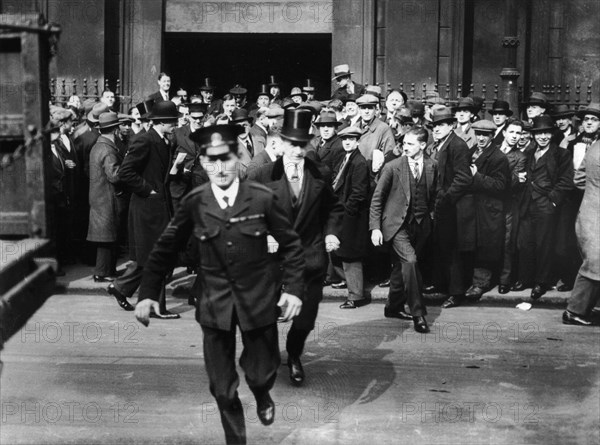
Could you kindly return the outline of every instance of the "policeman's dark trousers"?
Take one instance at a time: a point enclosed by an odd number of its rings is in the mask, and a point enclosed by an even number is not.
[[[593,280],[578,274],[575,280],[574,287],[571,293],[567,309],[570,312],[583,317],[589,316],[590,312],[600,300],[600,281]]]
[[[408,304],[412,316],[423,316],[427,314],[422,294],[422,280],[417,261],[417,255],[424,247],[428,236],[431,230],[429,219],[425,219],[420,224],[415,220],[409,223],[405,223],[391,240],[392,249],[398,258],[393,267],[390,278],[390,287],[386,307],[386,311],[397,312],[405,310],[404,304]]]
[[[286,345],[286,350],[289,356],[298,358],[302,354],[306,340],[308,336],[314,327],[318,312],[318,308],[323,296],[323,289],[322,284],[324,273],[318,273],[312,272],[305,275],[304,299],[301,312],[293,321],[287,336]]]
[[[135,260],[129,263],[124,274],[113,282],[114,287],[127,298],[131,298],[140,285],[143,273],[143,268]],[[159,296],[159,308],[162,314],[166,311],[166,303],[165,282],[161,287],[161,292]]]
[[[532,202],[529,207],[525,216],[521,218],[518,236],[519,260],[519,280],[526,285],[540,284],[548,288],[554,284],[553,264],[554,244],[554,231],[556,223],[556,218],[554,214],[549,214],[543,213],[538,209],[536,204]]]
[[[244,411],[238,395],[239,378],[235,367],[236,341],[236,323],[231,331],[220,330],[202,326],[205,364],[210,384],[210,390],[216,401],[219,409],[227,444],[246,444],[246,437]],[[280,362],[277,325],[273,324],[265,327],[241,333],[243,348],[239,363],[245,374],[246,382],[257,399],[272,389]]]

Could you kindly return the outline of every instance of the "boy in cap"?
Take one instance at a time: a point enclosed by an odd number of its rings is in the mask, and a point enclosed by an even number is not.
[[[235,367],[236,331],[239,325],[244,347],[240,361],[246,380],[256,400],[258,419],[266,426],[274,422],[275,405],[270,396],[280,362],[277,325],[279,308],[281,322],[291,320],[299,314],[302,307],[302,281],[304,262],[300,242],[275,194],[265,186],[249,181],[240,181],[238,170],[237,138],[242,129],[234,125],[204,127],[190,136],[199,145],[202,164],[209,173],[210,182],[197,188],[184,198],[175,216],[158,240],[147,261],[136,308],[136,318],[147,327],[151,310],[159,311],[158,297],[164,276],[175,263],[179,251],[183,249],[191,234],[196,235],[199,252],[199,271],[203,284],[197,301],[196,318],[202,327],[205,364],[211,391],[217,402],[227,444],[246,444],[245,413],[237,392],[239,380]],[[280,294],[280,288],[271,273],[271,263],[267,248],[267,233],[278,241],[285,290]]]

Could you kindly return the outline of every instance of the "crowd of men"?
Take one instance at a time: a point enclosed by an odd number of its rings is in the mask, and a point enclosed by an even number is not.
[[[498,284],[500,294],[531,289],[531,299],[538,300],[551,288],[578,293],[563,315],[563,323],[588,325],[599,297],[597,235],[590,236],[590,223],[585,223],[593,251],[578,243],[576,224],[586,185],[585,160],[599,150],[600,105],[592,102],[576,111],[563,104],[551,104],[542,92],[530,94],[521,120],[505,101],[497,100],[484,113],[481,98],[463,97],[450,107],[435,93],[421,101],[409,101],[404,91],[393,89],[384,95],[380,87],[356,84],[348,65],[334,66],[333,79],[338,85],[330,100],[317,101],[310,80],[284,97],[274,75],[253,97],[239,84],[217,99],[210,79],[204,79],[197,96],[180,89],[173,95],[168,74],[158,76],[158,91],[123,115],[114,111],[115,93],[105,90],[99,102],[81,103],[73,96],[65,108],[51,106],[51,119],[46,129],[52,148],[52,191],[58,258],[61,265],[76,261],[91,243],[95,249],[94,281],[110,283],[107,290],[124,310],[135,311],[139,320],[180,318],[165,307],[165,287],[174,266],[181,265],[198,274],[189,301],[197,304],[197,317],[204,331],[207,369],[229,443],[245,441],[234,370],[231,331],[240,326],[246,350],[241,364],[257,400],[259,417],[265,425],[273,421],[273,405],[268,395],[280,360],[273,326],[280,306],[282,320],[293,320],[286,342],[291,383],[299,386],[304,380],[301,356],[326,285],[349,292],[340,309],[357,309],[370,301],[364,290],[370,270],[390,271],[379,285],[390,289],[383,316],[412,321],[417,332],[428,333],[424,293],[445,293],[444,309],[475,301]],[[116,264],[123,246],[128,246],[130,263],[123,274],[117,277]],[[127,301],[140,288],[137,308]]]

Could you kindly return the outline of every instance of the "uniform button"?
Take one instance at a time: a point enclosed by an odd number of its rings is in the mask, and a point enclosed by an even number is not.
[[[230,241],[228,241],[227,244],[228,247],[232,247],[233,245],[234,244]]]

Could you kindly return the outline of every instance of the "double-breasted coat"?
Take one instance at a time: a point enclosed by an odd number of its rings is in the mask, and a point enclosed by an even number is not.
[[[119,171],[119,179],[132,194],[130,202],[128,222],[129,234],[130,258],[143,267],[154,244],[168,224],[171,214],[171,200],[167,184],[171,157],[171,147],[157,132],[153,127],[146,133],[140,134],[133,139]]]
[[[337,135],[333,135],[333,137],[326,141],[323,141],[322,137],[315,138],[314,143],[318,161],[324,164],[329,168],[333,176],[336,173],[341,161],[345,155],[341,139]]]
[[[117,240],[120,221],[119,204],[114,185],[119,183],[118,173],[121,162],[119,151],[115,143],[106,137],[101,135],[90,153],[90,178],[89,197],[90,207],[87,240],[93,242],[109,243]]]

